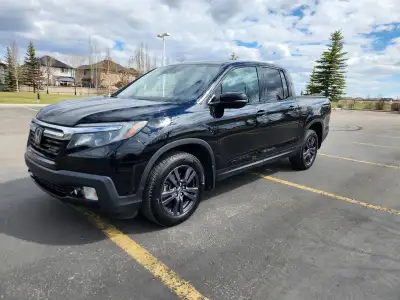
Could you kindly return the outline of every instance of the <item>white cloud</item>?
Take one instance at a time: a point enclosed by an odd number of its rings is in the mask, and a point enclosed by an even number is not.
[[[360,0],[354,1],[332,0],[308,0],[302,1],[303,17],[292,15],[291,11],[301,6],[294,0],[250,0],[246,2],[238,0],[117,0],[113,1],[105,0],[40,0],[19,2],[14,0],[2,0],[0,14],[0,50],[16,38],[20,46],[25,48],[29,39],[33,40],[38,50],[38,54],[51,53],[59,55],[75,53],[87,57],[89,35],[100,53],[99,56],[104,56],[108,48],[112,48],[116,40],[123,41],[125,46],[122,52],[117,50],[111,51],[112,57],[123,64],[141,41],[146,43],[153,54],[161,60],[162,41],[155,35],[166,31],[172,34],[167,40],[167,51],[170,61],[183,57],[188,60],[214,60],[227,59],[233,50],[241,59],[272,61],[288,68],[292,74],[297,90],[303,89],[315,60],[319,58],[329,40],[330,33],[340,28],[345,38],[345,49],[348,53],[349,61],[347,94],[369,95],[374,96],[378,93],[390,96],[400,95],[400,84],[396,85],[392,82],[400,77],[400,38],[395,39],[384,49],[375,50],[374,37],[366,35],[373,31],[388,32],[399,28],[400,7],[395,0]],[[259,48],[249,48],[238,46],[234,40],[239,40],[249,43],[258,42]],[[21,49],[21,57],[25,49]]]

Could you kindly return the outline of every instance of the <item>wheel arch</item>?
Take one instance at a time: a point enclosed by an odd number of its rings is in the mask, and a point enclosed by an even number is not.
[[[318,137],[318,148],[320,148],[322,144],[323,130],[323,125],[322,120],[318,119],[314,119],[316,120],[313,120],[309,123],[307,125],[305,129],[307,130],[310,129],[316,132],[316,133]]]
[[[160,158],[169,152],[175,150],[179,150],[184,151],[196,156],[201,162],[203,166],[205,173],[205,181],[206,189],[210,189],[215,186],[216,170],[215,163],[215,159],[213,151],[210,145],[205,141],[201,139],[195,138],[187,138],[171,142],[157,150],[155,154],[151,158],[147,164],[142,174],[137,193],[141,198],[147,182],[147,179],[151,170]]]

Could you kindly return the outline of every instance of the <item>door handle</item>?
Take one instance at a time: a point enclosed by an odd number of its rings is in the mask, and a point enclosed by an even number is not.
[[[256,116],[261,116],[267,113],[266,112],[265,110],[259,110],[256,114]]]

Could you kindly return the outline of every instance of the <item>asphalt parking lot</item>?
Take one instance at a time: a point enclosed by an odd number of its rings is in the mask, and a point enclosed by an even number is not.
[[[271,164],[220,182],[214,191],[208,193],[196,212],[187,222],[173,228],[161,229],[141,217],[134,220],[116,221],[104,219],[94,219],[48,196],[36,187],[27,176],[23,156],[29,121],[36,113],[31,108],[0,108],[0,299],[163,299],[271,299],[290,300],[311,299],[400,299],[400,115],[391,113],[334,111],[331,120],[331,130],[312,168],[302,172],[292,171],[287,161]]]

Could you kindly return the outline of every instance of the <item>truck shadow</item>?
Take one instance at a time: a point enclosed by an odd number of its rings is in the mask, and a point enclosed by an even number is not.
[[[87,219],[73,208],[49,196],[42,191],[32,182],[29,177],[0,183],[0,231],[5,237],[0,239],[0,244],[7,243],[7,236],[17,239],[45,245],[81,245],[93,243],[106,239],[105,235],[99,230],[90,224]],[[261,179],[252,172],[261,172],[266,175],[271,175],[277,172],[286,172],[291,171],[290,166],[285,161],[254,169],[250,172],[246,172],[218,182],[214,190],[204,192],[203,202],[211,200],[222,194],[241,187]],[[149,221],[139,214],[135,219],[123,220],[111,219],[101,215],[104,220],[114,225],[123,232],[130,235],[140,234],[154,231],[167,230]]]

